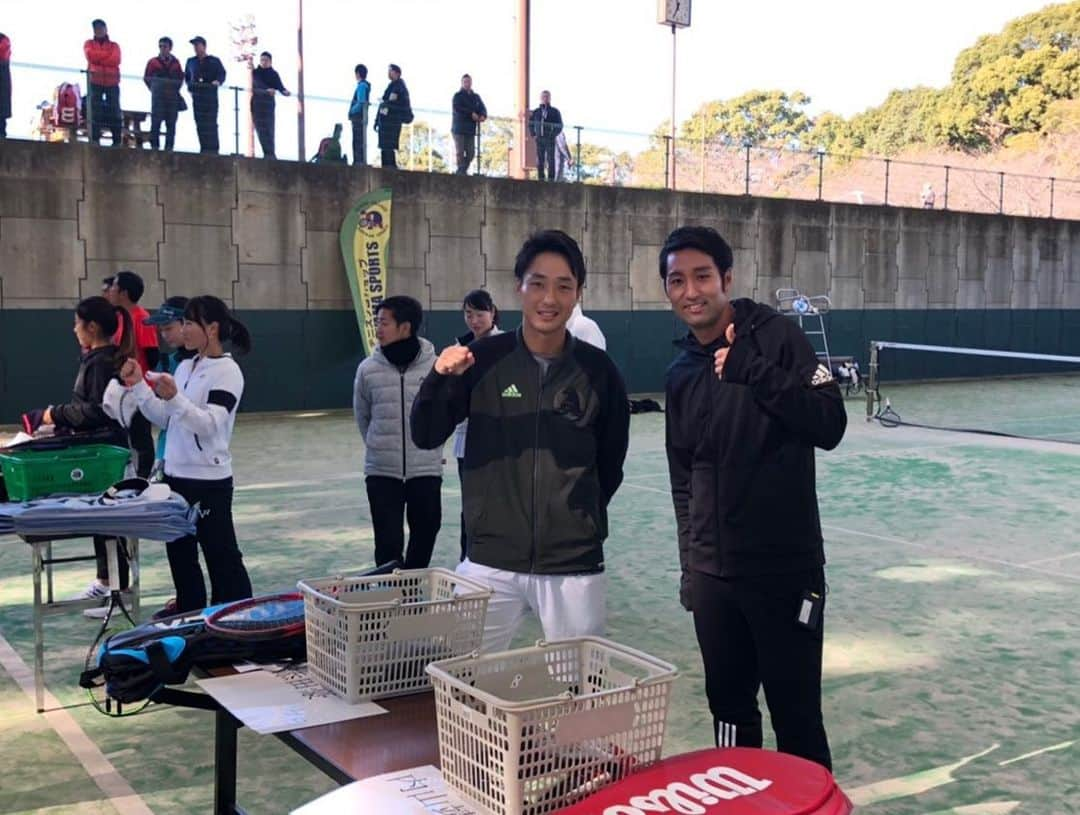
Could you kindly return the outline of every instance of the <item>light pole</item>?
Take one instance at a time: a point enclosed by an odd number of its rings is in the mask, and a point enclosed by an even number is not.
[[[669,135],[670,157],[668,164],[668,186],[674,191],[676,187],[676,162],[675,158],[676,138],[676,85],[677,29],[689,27],[691,12],[691,0],[658,0],[657,22],[662,25],[670,26],[672,34],[672,65],[671,72],[672,82],[670,136]]]
[[[247,150],[247,157],[254,157],[254,124],[251,112],[251,99],[253,91],[252,80],[253,63],[258,41],[254,16],[249,14],[231,23],[232,41],[235,53],[234,60],[245,64],[247,71]],[[237,121],[236,128],[240,127]]]
[[[298,62],[297,94],[296,94],[298,115],[298,160],[302,162],[306,161],[305,128],[305,108],[303,62],[303,0],[298,0],[297,34]]]

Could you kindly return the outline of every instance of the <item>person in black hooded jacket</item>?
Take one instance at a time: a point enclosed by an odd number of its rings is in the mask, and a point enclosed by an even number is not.
[[[103,403],[105,390],[125,360],[135,355],[134,333],[130,316],[125,308],[111,304],[104,297],[96,296],[82,300],[75,309],[74,333],[83,352],[70,401],[27,412],[23,417],[24,430],[31,434],[42,425],[53,425],[58,435],[97,432],[102,436],[93,440],[122,447],[129,447],[128,433],[117,422],[105,414]],[[97,566],[96,578],[77,599],[104,599],[109,597],[107,551],[104,537],[94,536],[94,543]],[[129,580],[129,568],[124,546],[118,546],[120,589],[127,589]],[[114,345],[112,339],[123,325],[121,346]]]
[[[832,767],[821,709],[821,677],[825,588],[823,547],[815,484],[815,448],[834,449],[847,428],[841,392],[827,367],[821,363],[800,327],[768,306],[748,299],[731,299],[733,254],[718,232],[706,227],[681,227],[670,234],[659,255],[659,271],[674,311],[691,328],[666,376],[666,441],[682,574],[680,601],[692,614],[705,669],[706,688],[718,746],[762,747],[763,734],[756,692],[763,685],[779,749]]]

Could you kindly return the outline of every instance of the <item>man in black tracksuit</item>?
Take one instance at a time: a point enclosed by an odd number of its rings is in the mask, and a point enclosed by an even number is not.
[[[457,571],[492,586],[483,646],[486,651],[506,649],[528,606],[539,616],[547,639],[603,634],[606,620],[603,542],[608,534],[607,507],[622,480],[629,433],[629,407],[625,387],[617,368],[604,351],[574,338],[565,328],[586,277],[579,246],[565,233],[553,230],[533,235],[520,250],[515,265],[522,310],[522,326],[518,331],[483,338],[465,346],[455,345],[443,350],[421,388],[412,408],[411,427],[414,444],[425,449],[441,448],[461,421],[468,419],[462,491],[468,555]]]
[[[821,712],[821,682],[825,562],[815,486],[815,448],[832,449],[840,442],[847,423],[839,387],[797,324],[767,306],[748,299],[730,300],[732,250],[714,229],[684,226],[670,234],[659,255],[659,270],[674,311],[691,328],[667,374],[666,440],[682,572],[680,601],[692,613],[705,668],[706,688],[718,746],[762,746],[763,734],[756,692],[763,685],[779,750],[808,758],[830,769],[831,758]]]

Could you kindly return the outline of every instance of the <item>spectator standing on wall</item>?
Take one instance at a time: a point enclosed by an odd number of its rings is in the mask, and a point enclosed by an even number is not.
[[[574,163],[566,139],[565,130],[561,130],[556,138],[555,145],[556,152],[555,157],[556,170],[554,178],[558,181],[564,181],[568,169],[573,167]]]
[[[389,84],[384,92],[375,126],[379,133],[379,146],[381,153],[381,166],[385,168],[397,168],[396,157],[402,125],[413,122],[413,115],[407,87],[401,77],[401,68],[395,64],[390,64],[388,70]]]
[[[161,37],[158,42],[159,54],[148,61],[144,73],[144,81],[151,92],[151,147],[155,150],[159,149],[161,124],[165,125],[165,150],[173,151],[178,111],[186,108],[180,95],[180,91],[184,78],[184,73],[179,61],[172,53],[173,41],[168,37]]]
[[[923,209],[933,209],[935,204],[936,196],[932,186],[928,181],[923,186],[920,195],[921,204]]]
[[[185,68],[185,77],[187,86],[192,98],[193,113],[200,145],[200,151],[204,153],[217,153],[219,149],[218,124],[218,89],[224,84],[226,76],[225,68],[218,58],[207,54],[207,42],[202,36],[196,36],[190,40],[196,55],[188,59]]]
[[[272,55],[265,51],[260,54],[259,66],[252,71],[252,91],[251,110],[255,127],[265,159],[276,159],[275,148],[275,94],[280,93],[284,96],[291,96],[290,92],[285,88],[278,73],[272,66]]]
[[[414,445],[409,428],[409,416],[422,382],[434,363],[435,354],[432,342],[417,336],[424,316],[421,304],[412,297],[393,296],[384,299],[378,308],[375,327],[379,346],[358,367],[354,383],[354,415],[365,444],[365,480],[374,531],[376,565],[402,560],[406,569],[427,568],[441,523],[442,448],[423,450]],[[407,518],[410,539],[405,547],[404,524]]]
[[[454,96],[452,102],[452,133],[455,146],[457,174],[466,174],[476,152],[476,139],[478,125],[487,119],[487,110],[480,96],[472,90],[472,80],[469,74],[463,74],[461,81],[461,88]]]
[[[530,113],[529,132],[536,142],[538,158],[538,180],[545,180],[545,174],[548,180],[555,180],[555,140],[562,131],[563,123],[560,111],[551,105],[550,91],[544,90],[541,94],[539,107]]]
[[[88,104],[92,121],[91,141],[99,142],[103,128],[108,128],[112,135],[112,146],[120,146],[122,142],[122,118],[119,93],[121,53],[120,46],[109,38],[106,23],[100,19],[92,21],[93,37],[84,43],[84,52],[88,65]]]
[[[6,138],[7,119],[11,117],[11,103],[12,91],[10,67],[11,44],[9,38],[4,34],[0,32],[0,138]]]
[[[356,64],[354,71],[357,83],[348,113],[352,128],[352,144],[354,160],[353,165],[363,165],[367,164],[366,141],[366,129],[368,125],[371,88],[370,82],[366,79],[368,70],[365,64]]]

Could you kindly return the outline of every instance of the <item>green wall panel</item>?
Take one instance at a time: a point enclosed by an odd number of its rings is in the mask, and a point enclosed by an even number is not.
[[[276,311],[248,311],[238,315],[250,326],[255,350],[241,362],[246,380],[243,410],[301,410],[350,407],[352,382],[362,352],[353,311]],[[1080,310],[834,310],[825,322],[833,354],[855,356],[865,368],[870,340],[880,340],[1080,355]],[[5,310],[0,313],[0,424],[13,424],[25,409],[62,401],[68,397],[78,364],[70,310]],[[664,371],[675,353],[671,342],[685,332],[680,323],[665,311],[591,312],[608,338],[610,354],[622,371],[631,392],[662,392]],[[883,374],[888,379],[982,376],[1060,370],[1059,366],[931,354],[904,353],[885,358]],[[423,332],[440,350],[465,330],[460,311],[429,312]],[[518,312],[504,312],[502,326],[511,331],[521,321]]]

